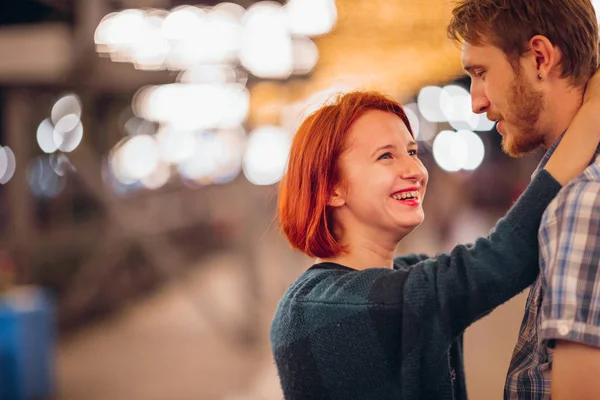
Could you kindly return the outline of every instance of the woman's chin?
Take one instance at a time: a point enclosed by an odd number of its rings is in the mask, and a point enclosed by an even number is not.
[[[424,220],[422,216],[419,218],[415,218],[410,220],[406,220],[400,221],[397,225],[397,231],[399,239],[400,240],[411,233],[420,225],[421,225]]]

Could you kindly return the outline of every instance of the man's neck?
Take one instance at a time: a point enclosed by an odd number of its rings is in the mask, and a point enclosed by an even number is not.
[[[555,91],[549,94],[549,98],[540,120],[547,122],[540,127],[545,134],[544,139],[544,148],[549,149],[569,126],[582,104],[583,98],[583,92],[584,88],[569,86],[566,80],[562,79],[560,84]]]

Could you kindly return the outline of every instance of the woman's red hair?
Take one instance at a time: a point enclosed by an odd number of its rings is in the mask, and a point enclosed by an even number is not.
[[[344,249],[334,235],[330,210],[327,204],[340,178],[338,163],[340,157],[345,149],[347,134],[352,124],[367,111],[378,110],[392,113],[400,117],[412,135],[413,133],[408,119],[401,105],[395,100],[376,92],[352,92],[337,96],[333,103],[324,106],[307,117],[300,126],[293,140],[286,174],[280,184],[278,204],[278,212],[280,227],[292,246],[311,257],[327,258],[340,254]]]

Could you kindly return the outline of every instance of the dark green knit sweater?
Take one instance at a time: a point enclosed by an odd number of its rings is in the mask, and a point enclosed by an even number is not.
[[[539,273],[537,232],[542,213],[562,186],[543,169],[537,174],[521,197],[504,218],[500,220],[487,238],[480,238],[473,245],[457,246],[448,254],[440,254],[434,258],[421,255],[410,255],[396,259],[394,269],[379,268],[357,271],[345,266],[329,263],[317,264],[304,273],[289,288],[280,302],[271,327],[271,343],[285,399],[290,400],[306,399],[356,400],[369,399],[438,400],[467,398],[462,353],[462,334],[468,326],[529,286]]]

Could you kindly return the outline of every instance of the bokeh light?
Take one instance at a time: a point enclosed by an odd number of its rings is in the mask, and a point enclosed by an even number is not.
[[[180,163],[194,156],[195,151],[196,141],[192,131],[179,130],[167,127],[162,127],[157,134],[156,138],[159,145],[161,158],[168,163]]]
[[[420,123],[418,115],[416,113],[412,107],[404,106],[404,111],[409,121],[411,129],[413,133],[415,140],[419,140],[420,128]]]
[[[421,115],[417,103],[410,103],[403,106],[415,133],[416,131],[415,138],[419,141],[428,141],[432,140],[435,136],[437,132],[437,123],[434,123],[427,120]]]
[[[274,126],[264,126],[256,129],[250,133],[246,150],[243,161],[243,170],[244,174],[249,181],[256,185],[269,185],[277,183],[282,177],[287,163],[291,142],[290,136],[279,128]]]
[[[27,172],[27,177],[30,188],[33,194],[38,197],[45,198],[52,198],[58,196],[65,187],[65,178],[58,175],[56,173],[50,164],[48,156],[42,156],[34,159],[29,165]]]
[[[446,130],[439,133],[436,137],[433,144],[433,153],[436,163],[443,169],[449,172],[455,172],[461,170],[475,170],[480,166],[485,156],[485,148],[483,142],[479,136],[473,132],[468,130],[459,130],[457,132]]]
[[[243,21],[244,35],[244,42],[239,56],[241,64],[253,74],[258,77],[284,79],[289,77],[293,71],[294,62],[292,41],[283,9],[278,3],[265,1],[256,3],[248,9]]]
[[[141,184],[147,189],[154,190],[158,189],[164,186],[169,180],[171,176],[171,166],[167,163],[163,162],[159,162],[153,172],[140,180]]]
[[[68,158],[64,153],[54,153],[49,156],[49,162],[51,166],[57,175],[61,176],[65,176],[69,170],[73,172],[76,170],[75,168]]]
[[[450,172],[455,172],[461,170],[465,165],[468,155],[468,149],[467,144],[462,136],[453,131],[445,130],[439,133],[434,140],[433,147],[433,154],[436,162],[443,170]]]
[[[160,161],[160,156],[159,147],[156,141],[153,137],[145,135],[139,135],[126,139],[116,151],[112,159],[112,167],[116,177],[123,183],[128,183],[145,178],[154,172]]]
[[[82,141],[83,135],[83,127],[79,118],[73,114],[69,114],[62,118],[61,118],[55,126],[53,132],[53,139],[58,149],[64,152],[70,152],[76,149]]]
[[[184,178],[195,181],[199,183],[211,183],[213,175],[217,173],[219,166],[219,161],[223,155],[223,149],[217,139],[215,133],[211,132],[197,132],[194,137],[195,141],[194,151],[193,155],[179,164],[178,169],[180,173]]]
[[[481,164],[485,156],[485,148],[483,142],[479,136],[472,131],[464,130],[459,130],[456,134],[461,136],[465,142],[467,147],[467,156],[462,169],[467,170],[474,170],[478,168]]]
[[[337,12],[334,0],[289,0],[285,7],[289,25],[292,33],[309,36],[316,36],[325,34],[330,32],[334,26],[337,20]]]
[[[184,130],[223,128],[235,127],[243,123],[247,117],[249,109],[249,91],[244,87],[237,84],[220,85],[216,84],[182,84],[176,83],[174,84],[143,88],[134,98],[133,108],[137,115],[146,119],[166,124]]]
[[[447,120],[441,107],[441,100],[443,92],[442,88],[435,86],[426,86],[420,90],[417,101],[418,107],[421,114],[424,118],[431,122],[446,122]]]
[[[12,178],[16,170],[16,162],[15,155],[9,146],[4,146],[0,148],[1,152],[5,154],[6,158],[6,167],[3,172],[0,176],[0,184],[5,184],[9,182]]]
[[[69,115],[73,115],[80,119],[82,110],[81,102],[78,96],[74,94],[67,94],[56,101],[52,108],[51,113],[51,118],[52,124],[56,125],[60,120]]]
[[[56,151],[58,147],[54,139],[54,128],[50,119],[46,119],[39,124],[36,135],[37,142],[41,150],[46,153],[50,154]]]
[[[313,70],[317,63],[319,58],[319,54],[318,49],[315,43],[307,37],[300,36],[296,36],[292,38],[293,52],[293,74],[304,75],[308,74]]]

